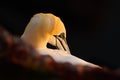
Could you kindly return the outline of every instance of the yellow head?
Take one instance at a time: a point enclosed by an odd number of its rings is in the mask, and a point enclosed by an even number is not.
[[[63,33],[65,34],[63,35],[66,39],[66,31],[63,23],[60,18],[50,13],[39,13],[37,14],[36,14],[32,17],[25,30],[22,36],[21,37],[22,39],[31,44],[35,47],[37,47],[37,48],[41,46],[39,45],[44,45],[45,47],[47,43],[51,43],[53,45],[57,44],[54,42],[56,41],[54,35],[55,35],[59,36],[62,32]],[[58,48],[60,45],[59,43]]]

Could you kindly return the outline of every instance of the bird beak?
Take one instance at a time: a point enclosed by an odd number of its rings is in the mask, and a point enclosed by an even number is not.
[[[48,42],[49,44],[56,47],[57,49],[67,51],[68,54],[72,54],[70,52],[70,49],[69,48],[65,37],[61,37],[59,34],[59,36],[57,35],[53,35],[55,36],[51,36]]]

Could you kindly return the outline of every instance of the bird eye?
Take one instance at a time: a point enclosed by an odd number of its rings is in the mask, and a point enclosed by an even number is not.
[[[58,37],[62,38],[63,40],[65,37],[65,33],[61,33]]]

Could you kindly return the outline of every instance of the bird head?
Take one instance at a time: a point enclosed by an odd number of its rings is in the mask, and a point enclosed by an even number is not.
[[[40,13],[36,14],[33,16],[25,29],[25,30],[22,36],[21,35],[21,39],[26,40],[26,42],[28,42],[33,45],[37,45],[38,44],[37,42],[43,41],[44,43],[44,40],[48,42],[46,43],[52,44],[50,45],[56,46],[56,48],[60,50],[64,50],[68,52],[69,54],[70,52],[69,47],[68,47],[66,39],[66,30],[64,25],[60,18],[50,13]]]

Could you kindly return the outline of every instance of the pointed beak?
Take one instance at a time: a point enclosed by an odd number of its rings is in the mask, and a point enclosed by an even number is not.
[[[48,42],[50,44],[56,47],[57,49],[67,51],[68,54],[72,54],[70,53],[70,49],[69,48],[65,37],[60,37],[62,36],[53,35],[55,36],[51,36]]]

